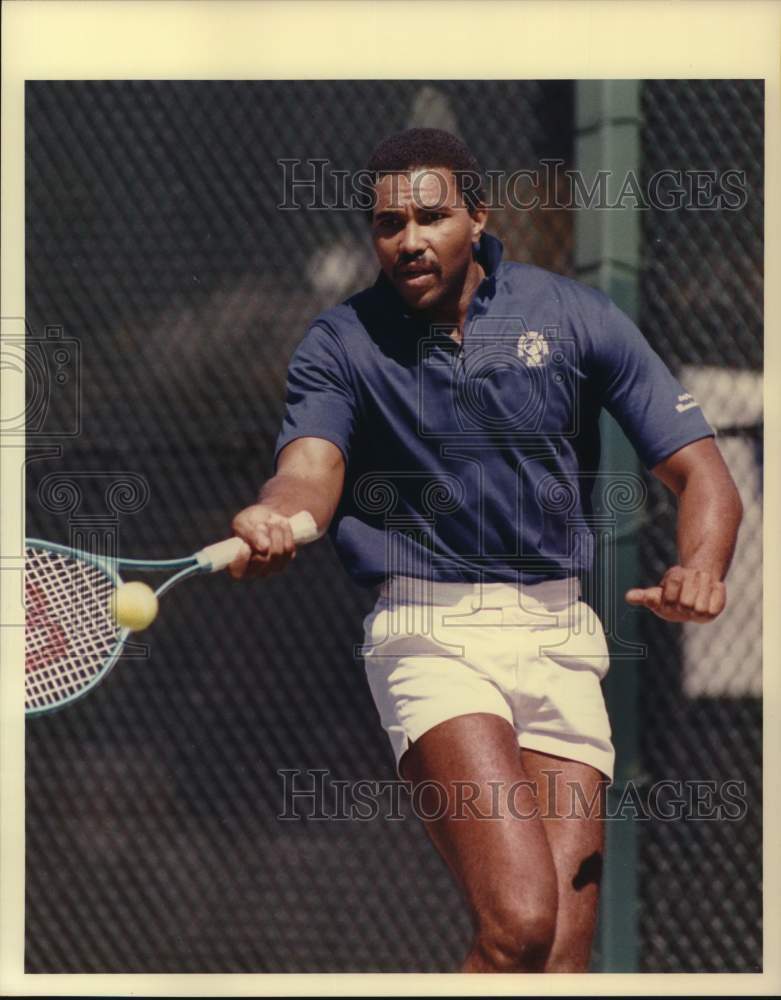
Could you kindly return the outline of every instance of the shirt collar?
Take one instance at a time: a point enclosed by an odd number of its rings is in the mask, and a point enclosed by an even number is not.
[[[480,242],[476,252],[476,258],[483,267],[487,277],[494,277],[497,269],[503,257],[503,243],[496,237],[484,232],[481,236]]]

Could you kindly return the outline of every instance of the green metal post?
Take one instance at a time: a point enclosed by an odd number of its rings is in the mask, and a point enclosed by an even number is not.
[[[618,513],[616,517],[613,551],[608,553],[615,568],[610,582],[612,593],[604,595],[615,612],[607,616],[617,635],[608,635],[613,660],[605,685],[616,750],[616,770],[608,801],[614,808],[629,781],[640,778],[637,742],[637,660],[627,656],[627,643],[637,643],[632,631],[634,616],[623,614],[625,589],[640,584],[634,516]],[[576,128],[575,165],[589,188],[599,177],[599,170],[608,172],[603,188],[613,204],[631,172],[638,176],[640,149],[639,82],[616,80],[611,81],[582,81],[576,84]],[[640,213],[627,198],[625,208],[605,208],[592,204],[577,210],[575,220],[575,260],[578,279],[605,291],[626,314],[636,318],[638,303],[637,281],[640,256]],[[638,968],[638,910],[636,824],[631,818],[609,820],[606,824],[606,846],[598,936],[601,972],[635,972]],[[616,423],[605,413],[601,424],[603,451],[601,471],[638,474],[640,467],[635,453]],[[604,608],[597,608],[605,620]]]

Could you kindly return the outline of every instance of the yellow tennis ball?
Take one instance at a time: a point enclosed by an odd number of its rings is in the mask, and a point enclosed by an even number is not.
[[[121,585],[113,592],[111,605],[112,615],[119,626],[135,631],[147,628],[156,618],[158,611],[158,599],[151,587],[140,581],[132,581]]]

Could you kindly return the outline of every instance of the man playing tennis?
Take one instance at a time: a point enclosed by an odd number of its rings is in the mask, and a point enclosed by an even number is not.
[[[463,971],[587,971],[596,917],[603,833],[598,794],[612,777],[614,753],[600,683],[608,664],[604,634],[591,609],[578,599],[577,577],[590,566],[589,520],[599,458],[598,415],[603,406],[617,418],[644,463],[678,498],[678,560],[657,585],[629,590],[625,599],[673,622],[709,622],[725,608],[725,582],[741,515],[740,499],[704,417],[631,322],[602,293],[534,267],[502,261],[501,243],[486,233],[477,162],[460,140],[438,129],[412,129],[383,141],[367,164],[375,180],[371,238],[382,270],[375,284],[315,319],[289,365],[286,417],[277,444],[275,471],[256,503],[237,514],[232,528],[249,546],[230,568],[235,577],[262,576],[282,569],[296,553],[287,517],[307,509],[323,534],[328,529],[344,565],[360,584],[381,587],[377,603],[365,622],[365,661],[369,684],[403,778],[432,791],[426,829],[462,887],[474,917],[475,935]]]

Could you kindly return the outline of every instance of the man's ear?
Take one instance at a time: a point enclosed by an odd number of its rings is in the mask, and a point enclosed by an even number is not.
[[[472,226],[472,240],[473,244],[477,244],[485,228],[487,220],[487,210],[482,207],[473,209],[470,213]]]

